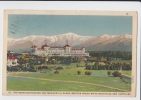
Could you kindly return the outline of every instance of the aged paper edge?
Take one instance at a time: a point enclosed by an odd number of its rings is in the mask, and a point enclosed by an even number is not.
[[[2,91],[3,95],[22,95],[27,96],[36,95],[43,96],[55,96],[53,95],[62,96],[102,96],[119,97],[135,97],[136,95],[136,90],[137,78],[136,74],[137,70],[137,12],[133,11],[102,11],[84,10],[4,10],[3,27],[4,25],[3,32],[4,30],[3,37],[3,58],[2,75]],[[37,15],[37,14],[42,15],[93,15],[110,16],[131,16],[133,17],[132,28],[132,66],[134,66],[134,68],[132,68],[131,83],[132,83],[131,88],[131,92],[80,92],[82,91],[78,92],[74,91],[75,92],[51,91],[7,91],[6,89],[7,83],[6,79],[7,79],[6,69],[6,65],[7,57],[6,58],[7,52],[7,38],[8,26],[7,28],[8,22],[8,14],[28,14],[28,15],[32,14]]]

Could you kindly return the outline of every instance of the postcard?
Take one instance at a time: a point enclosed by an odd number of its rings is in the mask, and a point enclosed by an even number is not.
[[[3,77],[3,95],[37,95],[48,96],[52,95],[63,96],[93,96],[134,97],[136,96],[136,77],[137,66],[136,62],[137,52],[137,12],[133,11],[103,11],[81,10],[5,10],[3,22],[4,22],[3,53]]]

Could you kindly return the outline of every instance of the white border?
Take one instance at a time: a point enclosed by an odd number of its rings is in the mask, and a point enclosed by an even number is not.
[[[140,33],[141,13],[141,4],[138,2],[105,2],[83,1],[74,1],[76,2],[70,1],[65,2],[45,1],[7,1],[1,1],[0,4],[0,31],[1,29],[0,34],[0,75],[1,73],[0,81],[2,84],[2,57],[3,37],[3,11],[6,9],[16,9],[23,10],[21,9],[28,10],[95,10],[114,11],[137,11],[138,13],[138,31],[137,56],[137,93],[136,97],[82,97],[71,97],[65,96],[67,97],[57,96],[47,96],[49,97],[43,96],[35,96],[37,97],[29,96],[2,96],[2,85],[1,83],[0,86],[1,91],[0,92],[0,100],[23,100],[27,99],[28,100],[32,99],[37,100],[41,99],[44,100],[49,99],[55,100],[53,99],[65,100],[67,99],[72,100],[72,99],[79,100],[77,99],[85,100],[83,99],[87,100],[87,99],[91,100],[95,99],[96,100],[117,100],[140,100],[140,60],[140,41],[141,37]]]

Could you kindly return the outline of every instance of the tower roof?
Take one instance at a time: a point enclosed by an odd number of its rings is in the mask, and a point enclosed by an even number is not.
[[[42,46],[44,47],[50,47],[46,44],[44,45]]]
[[[30,48],[36,48],[38,46],[33,46]]]
[[[66,47],[71,47],[71,46],[67,44],[68,45],[63,46]]]

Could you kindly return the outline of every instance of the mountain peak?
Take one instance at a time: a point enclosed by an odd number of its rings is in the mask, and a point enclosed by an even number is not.
[[[68,32],[68,33],[56,35],[54,36],[44,36],[40,35],[40,36],[33,35],[17,39],[8,38],[8,50],[12,51],[14,50],[18,50],[16,51],[20,52],[20,50],[26,50],[27,47],[30,50],[31,45],[35,45],[39,47],[43,45],[44,43],[48,43],[49,45],[56,46],[64,46],[66,43],[65,39],[66,40],[68,40],[69,45],[79,47],[85,46],[83,47],[89,48],[89,50],[110,50],[112,47],[117,48],[118,51],[119,50],[121,49],[118,49],[118,46],[122,45],[121,48],[124,47],[125,43],[131,45],[132,45],[130,41],[132,41],[132,35],[129,34],[115,35],[101,34],[103,35],[95,37],[89,36],[83,36],[78,34],[78,35],[72,32]],[[106,49],[109,48],[111,48],[110,49]],[[23,48],[24,46],[25,48]],[[115,45],[112,45],[113,44]],[[116,46],[117,44],[117,47]],[[97,46],[99,47],[96,47]],[[107,47],[108,46],[110,47]]]
[[[63,34],[66,35],[78,35],[72,32],[68,32],[68,33]]]
[[[106,34],[104,34],[99,37],[106,38],[111,36],[107,34]]]
[[[132,35],[128,34],[124,34],[123,36],[127,38],[132,38]]]

